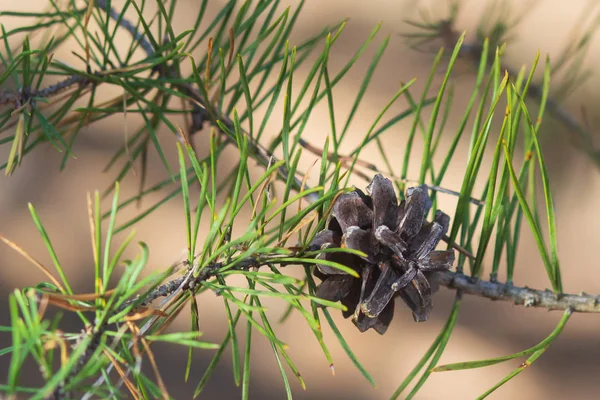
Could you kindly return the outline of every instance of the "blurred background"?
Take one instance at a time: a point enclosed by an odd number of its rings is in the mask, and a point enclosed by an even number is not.
[[[79,159],[70,161],[63,173],[58,170],[63,155],[44,145],[28,156],[12,177],[0,177],[0,233],[20,245],[43,264],[53,265],[28,211],[27,202],[33,203],[53,242],[54,247],[77,292],[93,291],[93,264],[85,193],[108,188],[118,170],[103,171],[108,161],[123,142],[124,124],[130,124],[129,133],[138,126],[134,117],[116,116],[84,129],[73,149]],[[448,16],[449,1],[401,1],[309,0],[303,10],[290,40],[294,45],[348,16],[348,25],[330,53],[331,70],[337,71],[355,52],[378,22],[384,23],[377,39],[334,92],[336,113],[342,125],[376,49],[387,34],[392,38],[349,133],[358,140],[362,140],[373,121],[402,83],[418,77],[411,93],[421,93],[436,52],[411,50],[399,34],[412,31],[403,20],[419,18],[419,10],[425,10],[438,20]],[[395,318],[384,337],[372,332],[362,334],[334,311],[339,328],[377,383],[375,391],[348,359],[330,331],[325,328],[325,337],[335,361],[335,377],[331,374],[326,359],[304,320],[294,313],[288,321],[274,327],[308,384],[305,392],[290,375],[295,399],[387,399],[425,352],[446,321],[454,294],[443,287],[434,299],[435,307],[430,321],[416,325],[405,307],[397,307]],[[597,211],[600,182],[599,169],[588,157],[571,145],[570,131],[547,114],[541,135],[556,205],[559,246],[565,292],[600,293],[600,267],[596,254],[600,241],[600,216]],[[597,399],[600,392],[600,319],[598,315],[574,315],[561,336],[533,366],[494,393],[490,398],[543,399],[558,398]],[[562,313],[516,307],[512,304],[465,296],[455,331],[441,360],[441,364],[500,356],[520,351],[540,342],[556,325]],[[511,31],[513,38],[506,50],[505,65],[514,70],[532,63],[538,49],[553,58],[572,40],[572,34],[590,3],[584,0],[533,2],[508,1],[510,14],[523,18]],[[182,202],[175,198],[136,226],[136,240],[146,242],[151,250],[148,271],[164,269],[184,254],[186,243]],[[416,398],[421,399],[469,399],[479,396],[525,360],[516,360],[483,369],[433,374]],[[184,383],[187,348],[159,344],[155,349],[161,372],[173,397],[189,399],[213,352],[196,351],[190,382]],[[282,380],[268,342],[255,333],[252,357],[251,398],[276,399],[285,398]],[[45,278],[14,251],[3,245],[0,249],[0,325],[10,324],[6,298],[13,289],[37,283]],[[514,283],[544,290],[549,284],[535,242],[524,223]],[[454,134],[473,88],[475,66],[469,59],[459,61],[453,74],[455,102],[446,129]],[[592,129],[598,119],[598,97],[600,74],[594,74],[564,101],[565,108],[581,121],[583,106]],[[208,292],[198,298],[204,340],[220,343],[228,327],[221,300]],[[239,398],[242,392],[233,384],[230,353],[226,354],[202,396],[206,398]],[[473,36],[487,1],[462,1],[456,27]],[[325,101],[315,111],[305,131],[305,139],[319,147],[330,130]],[[466,163],[468,139],[462,142],[443,186],[459,191]],[[397,149],[396,167],[404,152],[403,148],[412,119],[391,129],[383,138],[387,149]],[[178,32],[192,27],[198,2],[190,1],[188,6],[180,5]],[[0,0],[0,10],[39,10],[46,0],[20,2]],[[149,160],[149,184],[164,179],[166,171],[153,151]],[[600,41],[593,39],[585,64],[594,70],[600,59]],[[139,179],[131,174],[121,182],[123,199],[136,193]],[[165,131],[161,141],[175,166],[175,140]],[[277,301],[265,301],[274,320],[285,310],[285,305]],[[294,78],[295,91],[300,88],[311,64],[306,62]],[[189,330],[189,318],[184,311],[170,330]],[[451,212],[457,199],[442,194],[439,208]],[[219,11],[226,1],[210,0],[206,20]],[[39,373],[33,368],[24,371],[24,384],[36,384]],[[375,148],[363,152],[363,158],[383,166]],[[66,46],[54,57],[68,62],[75,59]],[[165,192],[151,195],[142,202],[145,208],[164,197]],[[10,358],[0,356],[0,376],[5,378]],[[74,318],[66,318],[63,330],[81,329]],[[119,215],[119,221],[126,221],[138,212],[133,207]],[[8,31],[20,21],[0,16]],[[0,333],[0,349],[10,345],[10,335]],[[304,169],[317,159],[305,151]],[[267,128],[279,129],[280,120],[268,122]],[[0,159],[6,159],[9,147],[1,146]],[[430,93],[439,89],[440,71]],[[453,137],[443,136],[441,146],[447,146]],[[483,165],[480,176],[487,176],[488,165]],[[356,186],[365,187],[367,182],[355,179]],[[286,0],[281,4],[296,6],[296,1]],[[418,163],[410,171],[417,179]],[[136,249],[132,246],[127,256],[134,257]],[[118,8],[122,1],[115,0],[112,5]]]

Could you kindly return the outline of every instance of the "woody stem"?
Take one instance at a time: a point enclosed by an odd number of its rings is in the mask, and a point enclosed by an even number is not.
[[[479,296],[494,300],[510,301],[517,305],[523,305],[526,307],[531,307],[542,308],[550,310],[564,310],[570,308],[575,312],[590,313],[596,313],[600,312],[600,296],[583,293],[577,294],[561,294],[548,290],[538,290],[525,287],[518,287],[508,283],[495,282],[479,280],[470,277],[461,273],[447,271],[436,273],[437,283],[450,289],[459,289],[465,294]]]

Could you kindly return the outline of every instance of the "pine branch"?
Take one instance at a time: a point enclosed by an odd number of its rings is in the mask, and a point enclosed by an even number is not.
[[[527,307],[543,308],[549,310],[565,310],[569,309],[573,312],[588,313],[600,313],[600,296],[582,293],[578,295],[572,294],[557,294],[549,290],[538,290],[525,287],[518,287],[508,283],[493,282],[475,279],[459,272],[445,271],[436,273],[431,280],[438,284],[460,293],[477,296],[493,300],[509,301],[516,305],[523,305]],[[184,275],[163,284],[146,294],[143,299],[138,298],[123,304],[119,312],[135,303],[139,306],[144,306],[159,298],[173,295],[183,290],[192,290],[208,280],[216,276],[224,264],[220,262],[216,262],[202,269],[196,278],[191,277],[192,268]],[[243,271],[253,268],[259,268],[268,264],[273,264],[273,259],[251,257],[244,260],[231,270]],[[78,363],[79,368],[73,370],[68,379],[76,375],[94,353],[93,343],[98,343],[93,340]],[[64,399],[69,397],[61,385],[54,393],[55,399]],[[101,376],[94,386],[100,385],[105,379]]]
[[[600,296],[590,295],[583,293],[579,295],[567,294],[557,294],[548,290],[543,291],[522,287],[518,287],[505,283],[476,280],[461,273],[447,272],[438,273],[438,282],[442,285],[452,289],[460,289],[466,294],[481,296],[494,300],[512,301],[517,305],[544,308],[551,310],[564,310],[571,307],[574,312],[600,312]],[[580,133],[585,133],[584,128],[553,99],[547,99],[547,106],[550,112],[556,115],[567,127]],[[137,31],[133,24],[123,18],[120,23],[141,45],[149,57],[153,54],[152,47],[142,34]],[[199,103],[209,111],[216,112],[202,96],[189,85],[175,84],[191,98]],[[274,157],[259,143],[251,142],[255,155],[264,166],[268,165]],[[176,282],[180,282],[176,280],[160,287],[148,295],[154,298],[167,295],[169,288],[177,288]],[[459,34],[445,24],[445,41],[453,44],[447,46],[453,48]],[[105,0],[98,0],[96,5],[108,12],[111,17],[116,20],[119,14],[107,6]],[[529,88],[529,95],[539,100],[542,95],[542,88],[532,83]],[[229,128],[233,130],[233,123],[229,117],[217,114],[216,119],[221,121]],[[279,177],[285,182],[288,177],[288,169],[282,166],[279,170]],[[295,185],[298,190],[302,185],[302,181],[295,176]],[[478,46],[466,45],[465,48],[471,51]],[[479,55],[474,58],[479,60]]]
[[[187,269],[183,275],[164,283],[144,294],[108,310],[108,314],[87,333],[83,334],[87,344],[66,377],[56,387],[53,394],[56,399],[69,398],[71,394],[66,388],[88,363],[97,351],[108,328],[108,318],[127,311],[132,312],[148,305],[161,297],[167,297],[160,305],[166,304],[177,294],[183,302],[188,294],[193,295],[212,278],[220,278],[220,271],[227,265],[221,261],[214,261],[199,271],[192,265],[187,264]],[[526,287],[517,287],[509,283],[479,280],[465,275],[460,271],[456,272],[447,271],[435,273],[435,282],[461,294],[468,294],[495,300],[511,301],[515,304],[552,310],[571,310],[575,312],[600,312],[600,296],[584,294],[558,294],[549,290],[537,290]],[[186,96],[193,106],[192,118],[200,116],[200,123],[192,123],[191,135],[200,130],[205,117],[223,135],[225,142],[237,146],[237,142],[227,134],[227,130],[232,132],[239,128],[229,116],[214,107],[210,100],[191,84],[177,82],[174,70],[163,64],[153,66],[151,73],[174,79],[170,86]],[[103,71],[92,74],[88,66],[88,76],[73,75],[58,83],[34,92],[25,87],[16,92],[0,91],[0,105],[13,103],[17,109],[38,97],[50,97],[76,85],[83,86],[100,83],[102,75],[113,73],[119,74],[121,70]],[[154,47],[143,34],[136,30],[135,25],[123,18],[103,0],[97,0],[95,4],[105,12],[133,37],[150,59],[156,56]],[[227,271],[246,271],[268,265],[287,265],[275,254],[263,254],[242,259]],[[354,165],[359,165],[371,171],[378,172],[376,166],[348,156],[340,156],[337,150],[329,153],[329,161],[341,161],[341,165],[367,180],[369,175],[353,169]],[[265,167],[277,162],[272,154],[260,143],[247,135],[250,156]],[[284,165],[277,169],[279,179],[292,182],[291,187],[297,191],[308,186],[292,168]],[[547,105],[550,112],[562,114],[567,124],[577,124],[576,120],[561,109],[558,103],[550,98]],[[474,258],[471,253],[446,236],[444,240],[467,257]],[[531,85],[529,95],[542,99],[543,94],[542,87]],[[322,151],[300,139],[299,144],[317,155],[321,155]],[[138,331],[141,337],[150,329],[156,318],[152,318]],[[113,366],[111,363],[104,374],[93,384],[92,389],[101,385]],[[316,191],[306,196],[309,202],[313,202],[320,196]],[[468,195],[468,201],[480,206],[487,204]],[[457,194],[437,186],[429,186],[430,189]],[[309,262],[294,263],[306,267],[314,264]],[[111,346],[116,344],[123,338],[115,339]],[[188,138],[183,135],[182,140],[188,144]],[[131,373],[132,367],[128,366],[126,374]],[[474,45],[464,47],[473,51]],[[92,395],[90,390],[85,398]],[[221,125],[228,129],[218,129]],[[579,133],[585,139],[585,133]]]
[[[146,294],[143,298],[139,297],[124,303],[113,311],[111,315],[116,315],[134,305],[132,311],[139,307],[145,306],[160,297],[166,297],[181,291],[193,290],[204,282],[216,276],[218,272],[226,265],[222,262],[214,262],[201,269],[196,277],[192,277],[194,268],[188,268],[186,273],[157,287]],[[107,327],[107,317],[102,325],[96,326],[91,339],[88,345],[74,367],[65,378],[62,383],[58,385],[53,394],[53,398],[57,400],[70,398],[70,393],[64,388],[82,369],[94,354],[100,342],[100,338]],[[238,271],[243,271],[262,266],[267,262],[267,258],[249,257],[238,263],[234,269]],[[119,342],[121,338],[115,338],[115,343]]]
[[[133,304],[137,306],[145,306],[157,299],[161,297],[166,297],[174,293],[179,290],[192,290],[199,285],[216,275],[218,271],[226,265],[222,262],[216,262],[210,264],[199,271],[198,276],[194,277],[190,274],[194,269],[188,266],[188,271],[184,275],[163,284],[152,290],[142,298],[137,298],[126,302],[119,308],[118,312],[123,311]],[[250,257],[241,261],[233,270],[240,271],[246,271],[254,267],[259,267],[267,263],[266,259],[255,257]]]
[[[459,291],[463,294],[478,296],[492,300],[509,301],[516,305],[522,305],[526,307],[543,308],[549,310],[565,310],[570,309],[574,312],[587,313],[600,313],[600,296],[583,293],[579,294],[557,294],[549,290],[539,290],[515,286],[509,283],[494,282],[475,279],[459,272],[445,271],[436,273],[433,279],[436,283],[449,289]],[[202,269],[196,278],[189,273],[194,269],[189,268],[187,273],[179,277],[169,281],[148,292],[143,298],[137,298],[125,303],[116,310],[115,314],[124,310],[134,304],[138,307],[147,305],[159,298],[170,296],[180,291],[191,290],[217,275],[218,271],[224,267],[223,262],[215,262]],[[98,329],[93,335],[89,345],[75,367],[66,379],[54,392],[54,399],[64,399],[69,397],[69,393],[64,390],[64,385],[80,371],[94,353],[103,329]],[[265,258],[250,257],[240,262],[233,270],[244,271],[273,263],[273,259]]]
[[[26,88],[22,88],[16,91],[6,90],[0,90],[0,106],[13,104],[16,109],[31,101],[35,97],[48,98],[61,93],[76,85],[80,87],[101,83],[100,76],[111,74],[111,71],[103,71],[93,74],[100,79],[96,80],[86,76],[72,75],[57,83],[33,92]],[[230,138],[218,127],[217,120],[226,126],[230,131],[234,131],[234,124],[230,117],[221,113],[213,107],[209,100],[204,98],[192,85],[183,83],[173,82],[172,86],[180,92],[188,96],[193,108],[191,113],[194,118],[201,113],[200,122],[192,124],[192,131],[187,134],[191,135],[202,129],[202,124],[205,117],[209,118],[212,125],[218,129],[228,143],[236,145],[235,141]],[[133,23],[125,18],[119,18],[120,14],[114,9],[108,6],[106,0],[98,0],[95,5],[104,11],[124,29],[138,42],[148,58],[155,56],[155,50],[144,34],[138,31]],[[256,161],[265,167],[278,161],[262,144],[250,139],[249,145],[251,153],[255,156]],[[278,177],[285,182],[288,176],[288,168],[283,164],[278,170]],[[293,184],[293,189],[297,191],[302,188],[302,179],[294,175]],[[171,70],[162,71],[156,66],[151,72],[162,74],[171,75]],[[310,198],[317,200],[317,194],[309,194]],[[303,188],[308,189],[306,183]],[[121,72],[118,68],[116,74]]]
[[[113,313],[119,313],[136,302],[139,307],[145,305],[160,297],[170,296],[177,292],[185,290],[192,290],[203,282],[215,276],[217,271],[223,267],[223,263],[214,263],[201,270],[197,277],[193,278],[190,271],[183,276],[170,281],[154,289],[142,299],[138,298],[124,304]],[[234,122],[227,116],[223,115],[213,108],[209,101],[190,85],[186,84],[173,83],[173,86],[193,100],[192,104],[196,112],[203,111],[203,115],[212,116],[211,123],[218,128],[217,121],[221,121],[229,130],[234,131]],[[69,381],[79,373],[93,355],[98,345],[98,339],[106,327],[106,323],[95,328],[92,339],[75,366],[57,387],[52,395],[56,399],[68,399],[71,394],[64,390]],[[136,40],[149,58],[155,54],[153,47],[143,34],[136,30],[135,26],[125,18],[119,19],[119,13],[108,5],[105,0],[98,0],[95,5],[102,9]],[[41,97],[49,97],[65,90],[77,84],[84,85],[92,83],[88,78],[79,76],[71,76],[60,82],[41,90],[35,94]],[[258,142],[249,141],[250,150],[256,160],[264,166],[277,162],[274,156]],[[0,93],[0,105],[15,103],[15,107],[26,102],[21,93]],[[236,270],[246,270],[253,266],[257,267],[262,264],[258,259],[251,257],[238,264]],[[308,189],[307,185],[298,177],[294,175],[293,186],[294,190]],[[289,170],[284,165],[278,169],[278,177],[284,181],[287,180]],[[315,192],[306,197],[310,201],[314,201],[319,197]],[[224,135],[228,142],[235,145],[234,141],[226,135]],[[194,125],[199,131],[202,127],[202,123]],[[196,132],[189,132],[190,136]],[[153,72],[159,71],[156,67]]]
[[[473,295],[493,300],[509,301],[517,305],[523,305],[527,307],[544,308],[550,310],[565,310],[571,307],[574,312],[589,313],[600,313],[600,295],[593,295],[585,293],[578,294],[557,294],[549,290],[539,290],[526,287],[519,287],[509,283],[494,282],[475,279],[459,272],[446,271],[436,273],[435,281],[442,286],[452,289],[460,290],[465,294]],[[158,287],[147,294],[140,304],[146,305],[158,298],[167,296],[177,291],[185,280],[185,276],[170,281]],[[206,268],[205,273],[190,281],[189,286],[196,285],[214,276],[220,262]],[[262,265],[258,259],[252,259],[234,269],[236,270],[247,270],[250,266],[258,267]]]
[[[600,166],[600,150],[594,144],[591,139],[591,132],[574,116],[556,99],[549,95],[546,100],[546,111],[555,118],[572,134],[577,135],[577,140],[572,140],[581,150],[587,153],[597,166]],[[442,41],[444,48],[452,50],[461,34],[454,27],[454,20],[440,20],[437,25],[431,25],[437,29],[436,33]],[[480,59],[483,47],[481,43],[476,40],[473,42],[464,44],[461,49],[461,54],[468,57],[476,66]],[[541,85],[531,81],[527,92],[527,96],[536,101],[542,101],[543,97],[543,89]],[[501,70],[506,71],[511,76],[517,76],[518,72],[505,65],[501,65]]]
[[[234,131],[234,125],[232,120],[227,116],[220,113],[212,107],[211,103],[189,84],[185,84],[173,83],[173,86],[194,101],[192,105],[195,109],[192,113],[201,111],[198,106],[204,110],[204,114],[208,116],[212,116],[212,124],[218,128],[217,121],[221,121],[229,130]],[[145,51],[148,57],[154,56],[154,50],[151,43],[146,39],[145,35],[139,32],[132,23],[125,18],[119,19],[119,13],[112,8],[108,6],[106,0],[98,0],[95,5],[107,12],[112,19],[119,23],[134,39],[140,43],[140,47]],[[257,161],[264,167],[277,162],[277,160],[263,145],[255,141],[249,141],[250,150],[255,156]],[[286,166],[281,166],[278,171],[279,178],[285,182],[287,180],[288,170]],[[295,191],[302,189],[302,180],[295,175],[293,183]],[[193,125],[199,131],[202,127],[202,123]],[[225,135],[228,142],[235,145],[235,142]],[[315,201],[318,195],[314,194],[311,196]],[[188,132],[192,135],[196,132]],[[309,188],[305,184],[304,188]]]

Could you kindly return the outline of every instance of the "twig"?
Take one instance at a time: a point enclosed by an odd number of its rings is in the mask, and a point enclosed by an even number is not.
[[[179,84],[175,83],[172,85],[187,95],[196,102],[200,103],[207,111],[206,115],[214,126],[218,126],[216,123],[217,120],[224,124],[230,131],[234,131],[235,127],[233,122],[228,116],[218,113],[213,109],[211,104],[206,100],[189,84]],[[266,167],[270,163],[278,161],[261,143],[249,140],[248,145],[251,152],[255,155],[256,159],[262,166]],[[285,166],[278,167],[278,177],[285,183],[289,174],[289,169]],[[294,176],[293,181],[293,189],[299,192],[302,188],[302,180],[298,176]],[[319,197],[318,193],[311,193],[305,197],[312,201],[316,201]],[[236,145],[232,139],[226,136],[227,141],[232,144]],[[305,183],[304,189],[310,189]]]
[[[492,300],[510,301],[517,305],[522,305],[529,307],[544,308],[550,310],[564,310],[570,307],[574,312],[589,313],[600,313],[600,296],[585,293],[575,294],[558,294],[548,289],[540,290],[515,286],[509,283],[494,282],[475,279],[459,272],[446,271],[437,272],[434,279],[437,283],[450,289],[460,289],[465,294],[480,296]],[[165,283],[149,293],[146,299],[153,299],[145,303],[146,304],[159,297],[168,295],[175,291],[185,278],[181,277]],[[196,284],[202,282],[212,277],[220,268],[216,266],[223,264],[217,263],[212,267],[206,267],[207,273],[195,279]],[[253,266],[258,267],[268,263],[253,258],[232,270],[246,270]]]
[[[15,91],[7,90],[0,90],[0,107],[12,103],[17,109],[34,97],[39,97],[43,98],[52,96],[60,93],[70,88],[75,85],[85,86],[93,82],[91,80],[84,76],[73,75],[61,81],[39,90],[35,91],[31,91],[25,87]]]
[[[328,152],[328,160],[335,162],[339,160],[346,169],[353,163],[353,157],[344,155],[336,155],[332,152]],[[323,150],[301,138],[297,141],[301,146],[313,154],[318,156],[322,156]],[[461,193],[435,185],[424,184],[429,190],[452,195],[459,197]],[[361,159],[357,159],[356,164],[376,173],[382,173],[376,165],[367,161]],[[419,184],[419,181],[402,178],[386,173],[383,174],[398,182]],[[355,169],[356,170],[351,171],[369,183],[373,177]],[[485,201],[471,197],[470,197],[468,202],[480,206],[485,205]]]
[[[119,20],[120,14],[113,8],[108,6],[106,0],[96,0],[96,6],[101,9],[107,12],[112,19],[118,22],[119,26],[127,31],[139,44],[146,54],[150,57],[156,52],[152,44],[148,40],[145,35],[137,31],[136,27],[130,21],[125,18]]]
[[[142,301],[138,298],[125,302],[120,306],[117,313],[138,302],[137,306],[146,306],[155,300],[160,297],[166,297],[175,292],[181,290],[192,290],[203,282],[213,277],[221,269],[226,265],[221,262],[214,262],[201,269],[197,277],[193,278],[189,273],[183,275],[157,287],[144,296]],[[265,260],[257,257],[248,257],[240,262],[235,268],[235,270],[247,270],[253,267],[258,267],[264,264]],[[188,273],[194,269],[188,266]]]
[[[565,310],[570,307],[574,312],[589,313],[600,313],[600,296],[582,293],[578,295],[574,294],[559,294],[555,293],[550,290],[538,290],[525,287],[518,287],[511,284],[496,282],[477,280],[461,273],[447,271],[438,273],[436,280],[439,284],[450,289],[458,289],[462,290],[464,294],[474,295],[487,298],[491,300],[497,300],[510,301],[517,305],[523,305],[526,307],[531,307],[542,308],[550,310]]]
[[[472,260],[475,260],[476,258],[472,253],[452,240],[451,240],[449,236],[445,235],[443,235],[442,240],[448,244],[453,248],[468,258]]]
[[[217,120],[222,122],[226,127],[232,131],[234,130],[234,122],[227,116],[216,113],[208,99],[204,99],[197,90],[188,84],[181,84],[173,83],[173,86],[193,100],[193,107],[202,106],[207,112],[205,116],[210,119],[213,125],[218,127]],[[119,20],[119,13],[107,5],[106,0],[96,0],[96,6],[106,11],[110,17],[119,23],[135,40],[139,42],[140,46],[146,53],[148,57],[154,56],[154,49],[152,45],[143,34],[138,31],[133,24],[124,18]],[[262,144],[253,141],[249,141],[250,152],[253,152],[257,159],[263,166],[267,166],[274,157]],[[278,169],[278,175],[285,183],[289,171],[284,165]],[[295,190],[300,190],[302,185],[301,179],[295,176],[293,186]],[[307,197],[313,200],[318,199],[318,193],[311,193]],[[201,129],[203,124],[195,124],[194,128]],[[235,144],[230,138],[226,137],[230,143]]]

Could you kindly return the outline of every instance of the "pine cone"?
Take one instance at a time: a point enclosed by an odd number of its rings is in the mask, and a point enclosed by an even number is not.
[[[352,315],[352,320],[362,333],[371,327],[381,334],[386,331],[393,317],[395,297],[400,296],[412,312],[416,322],[427,320],[432,307],[432,291],[431,284],[436,271],[449,270],[455,259],[454,250],[438,251],[433,250],[448,230],[449,216],[438,210],[433,221],[428,223],[425,218],[432,205],[425,185],[408,189],[405,200],[399,206],[392,182],[378,173],[367,188],[368,195],[357,189],[338,198],[333,208],[333,214],[326,230],[319,232],[311,243],[311,247],[320,249],[345,247],[361,251],[367,256],[363,257],[341,252],[322,253],[318,257],[344,265],[356,271],[362,279],[357,279],[333,267],[317,265],[314,274],[323,281],[317,288],[317,297],[332,301],[341,301],[349,310],[343,313],[346,318]]]

